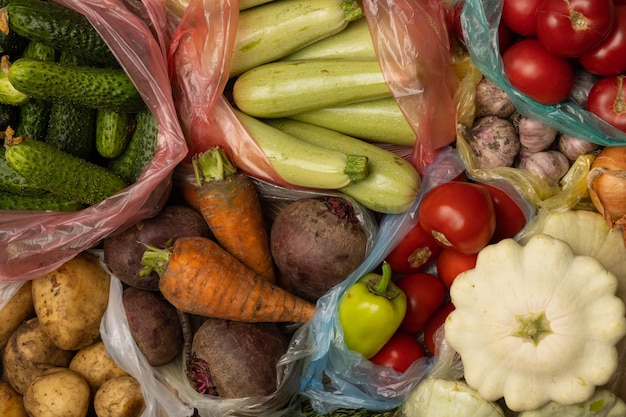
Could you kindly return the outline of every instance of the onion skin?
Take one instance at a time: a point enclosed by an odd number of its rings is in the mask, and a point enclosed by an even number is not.
[[[612,147],[605,147],[597,156],[592,163],[590,171],[588,175],[588,188],[591,201],[598,212],[603,215],[608,225],[612,228],[626,231],[626,146],[616,146]],[[625,245],[626,243],[626,232],[625,234]]]

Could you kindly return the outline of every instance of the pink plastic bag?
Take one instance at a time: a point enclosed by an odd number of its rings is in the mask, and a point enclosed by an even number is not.
[[[455,113],[453,99],[456,80],[450,57],[448,33],[445,23],[445,5],[438,0],[411,1],[407,0],[364,0],[363,5],[375,48],[386,80],[401,108],[416,133],[418,140],[410,158],[418,170],[435,159],[437,150],[455,141]],[[226,149],[232,161],[244,172],[252,176],[281,185],[288,185],[277,174],[259,147],[237,119],[223,94],[229,75],[230,56],[236,35],[238,19],[238,0],[192,0],[173,34],[169,57],[174,93],[182,124],[190,141],[189,157],[209,147],[218,145]]]
[[[76,212],[32,212],[0,211],[0,281],[17,281],[35,278],[56,268],[82,251],[94,246],[103,238],[157,213],[169,195],[172,171],[189,151],[178,120],[170,86],[167,65],[167,17],[159,0],[131,1],[127,4],[119,0],[57,0],[60,4],[80,12],[88,18],[110,47],[120,63],[132,79],[147,105],[157,119],[159,130],[155,155],[136,183],[98,204]]]

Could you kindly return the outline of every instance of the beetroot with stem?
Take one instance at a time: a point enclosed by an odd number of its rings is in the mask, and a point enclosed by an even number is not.
[[[354,209],[347,199],[334,196],[328,196],[321,198],[306,198],[292,202],[277,215],[272,225],[270,233],[270,243],[273,256],[278,269],[281,273],[288,289],[297,295],[314,302],[331,288],[343,280],[363,262],[366,254],[367,236],[355,213]]]

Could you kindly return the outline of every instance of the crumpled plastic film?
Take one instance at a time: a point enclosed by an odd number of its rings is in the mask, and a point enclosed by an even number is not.
[[[497,29],[502,11],[502,0],[466,0],[461,16],[461,21],[465,40],[473,61],[480,71],[488,78],[503,89],[510,97],[519,113],[539,120],[566,134],[584,138],[589,141],[603,146],[613,146],[626,144],[626,133],[615,128],[579,106],[570,100],[553,105],[544,105],[537,102],[513,87],[504,72],[502,59],[498,48]]]
[[[157,213],[167,198],[171,187],[171,174],[174,168],[187,154],[187,146],[176,113],[168,76],[166,55],[168,40],[165,34],[166,16],[158,0],[147,0],[143,2],[142,16],[150,22],[133,13],[119,0],[58,0],[60,4],[78,11],[86,16],[105,40],[124,69],[132,79],[148,107],[157,118],[159,130],[154,158],[148,165],[137,182],[100,203],[76,212],[36,212],[2,211],[0,218],[0,281],[15,281],[31,279],[51,271],[80,252],[92,247],[103,238]]]

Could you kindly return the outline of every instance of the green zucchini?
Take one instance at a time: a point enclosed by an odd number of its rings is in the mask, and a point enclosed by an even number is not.
[[[374,211],[389,214],[397,214],[405,212],[411,205],[415,199],[421,185],[421,178],[415,168],[407,161],[401,157],[383,148],[329,129],[290,119],[267,119],[266,123],[279,130],[306,142],[344,153],[357,153],[368,157],[369,175],[363,180],[338,189],[355,199],[364,206]]]
[[[355,154],[347,154],[303,141],[289,134],[283,132],[262,121],[235,110],[240,121],[261,148],[277,172],[285,181],[298,186],[323,189],[336,189],[362,181],[368,176],[368,165],[366,156]]]
[[[29,101],[20,106],[20,111],[19,120],[14,131],[17,136],[22,135],[37,140],[42,140],[45,138],[48,125],[48,120],[50,113],[50,102],[46,100],[36,99],[30,99]],[[38,60],[52,62],[56,60],[57,51],[52,47],[36,41],[30,41],[24,51],[23,57]]]
[[[87,18],[78,12],[51,1],[31,0],[11,0],[7,6],[9,29],[28,39],[37,41],[60,50],[66,50],[71,53],[102,64],[108,66],[119,66],[115,57],[100,35],[91,24]]]
[[[85,208],[85,204],[67,199],[67,198],[48,192],[37,195],[25,195],[15,194],[8,192],[0,191],[0,210],[40,210],[63,211],[76,211]]]
[[[0,103],[18,106],[22,105],[29,100],[29,96],[15,88],[9,79],[9,72],[11,64],[8,55],[3,55],[0,62]]]
[[[77,201],[90,205],[96,204],[125,188],[128,184],[108,169],[62,151],[44,142],[30,139],[15,142],[5,139],[6,153],[6,159],[11,167],[44,190],[64,197],[70,200]]]
[[[96,120],[95,143],[97,152],[102,156],[106,158],[115,158],[122,154],[126,147],[132,130],[134,129],[134,122],[132,114],[102,109],[97,111]]]
[[[122,69],[85,67],[46,62],[24,58],[20,58],[10,66],[9,75],[9,81],[15,88],[24,93],[35,98],[53,100],[67,100],[90,107],[111,109],[119,111],[132,112],[137,111],[145,106],[141,97],[132,81]]]
[[[58,100],[53,102],[50,108],[45,141],[50,144],[61,150],[84,159],[90,160],[94,153],[95,145],[95,129],[97,110],[93,108],[72,101]],[[63,50],[59,59],[59,63],[65,65],[87,65],[86,61],[82,58]]]
[[[343,30],[348,24],[348,22],[362,17],[364,12],[356,0],[283,0],[271,2],[255,7],[241,11],[239,15],[237,31],[230,64],[230,76],[234,76],[260,65],[277,60],[290,54],[307,45]]]
[[[135,182],[139,177],[146,166],[154,156],[158,133],[158,125],[155,117],[147,107],[136,114],[135,121],[135,127],[131,134],[127,145],[123,153],[119,156],[109,161],[108,168],[129,183]]]
[[[333,35],[315,42],[281,59],[291,61],[315,59],[363,59],[376,60],[377,57],[366,18],[361,18],[349,23],[345,29]]]
[[[46,192],[37,185],[20,174],[10,166],[5,156],[5,148],[0,145],[0,191],[8,192],[12,194],[29,195],[36,195]]]
[[[368,141],[393,144],[403,146],[414,146],[416,139],[416,135],[393,97],[380,99],[360,101],[341,106],[329,107],[302,113],[290,116],[291,119],[302,121],[337,131],[344,134]]]
[[[281,61],[259,66],[241,75],[233,84],[233,100],[240,110],[252,116],[266,118],[288,117],[303,112],[364,100],[391,97],[391,92],[386,83],[378,62],[373,60],[351,61],[336,59],[332,60]]]

